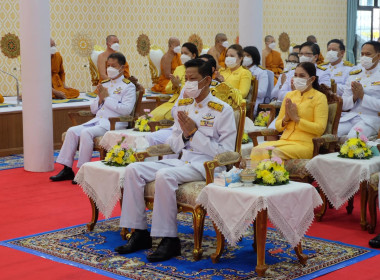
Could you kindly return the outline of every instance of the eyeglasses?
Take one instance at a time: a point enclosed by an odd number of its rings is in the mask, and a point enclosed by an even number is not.
[[[298,61],[292,60],[285,60],[286,63],[298,63]]]
[[[300,53],[297,55],[302,56],[309,56],[309,57],[313,55],[313,53]]]

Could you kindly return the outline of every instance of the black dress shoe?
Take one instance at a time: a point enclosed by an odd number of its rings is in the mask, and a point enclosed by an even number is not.
[[[377,235],[377,236],[369,241],[369,246],[373,248],[380,248],[380,235]]]
[[[57,175],[53,176],[50,177],[50,180],[55,181],[73,180],[75,176],[74,172],[73,171],[70,167],[65,166]]]
[[[151,254],[147,256],[148,261],[151,262],[159,262],[171,259],[171,258],[182,255],[181,254],[181,246],[180,241],[178,237],[172,238],[174,237],[164,237],[161,241],[156,250],[156,251]]]
[[[127,254],[135,252],[144,249],[148,249],[152,248],[152,239],[149,232],[146,230],[135,230],[132,234],[130,239],[126,245],[120,246],[116,248],[114,250],[120,254]]]

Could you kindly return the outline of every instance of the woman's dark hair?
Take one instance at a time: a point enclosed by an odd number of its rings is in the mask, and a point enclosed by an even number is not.
[[[192,54],[195,54],[195,58],[199,57],[198,56],[198,50],[195,44],[188,42],[187,42],[183,44],[182,47],[186,47]]]
[[[301,67],[307,72],[310,77],[314,76],[316,77],[313,83],[312,82],[312,87],[316,90],[320,91],[320,85],[319,87],[318,77],[316,74],[316,68],[314,64],[315,63],[307,62],[302,62],[304,63],[300,63],[296,68]]]
[[[252,57],[253,65],[259,65],[261,60],[261,57],[259,52],[257,48],[253,46],[248,46],[244,48],[243,51],[247,53]]]
[[[242,46],[238,44],[234,44],[230,46],[229,46],[227,50],[228,51],[230,49],[232,49],[236,50],[239,57],[239,58],[243,58],[244,56],[244,52]]]

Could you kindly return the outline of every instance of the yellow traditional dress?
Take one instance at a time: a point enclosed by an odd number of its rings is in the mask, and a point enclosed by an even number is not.
[[[59,52],[58,52],[51,56],[51,65],[52,83],[52,87],[56,90],[60,91],[64,93],[68,99],[75,98],[79,96],[79,91],[75,89],[71,88],[68,88],[68,89],[64,87],[65,79],[65,73],[63,65],[63,61],[62,57]],[[54,94],[53,93],[53,98],[56,98]]]
[[[251,85],[252,75],[250,71],[240,66],[240,67],[232,72],[230,68],[223,68],[219,71],[220,73],[224,78],[224,82],[228,83],[229,84],[236,89],[238,89],[243,98],[246,98],[249,92]]]
[[[162,61],[161,59],[160,70],[161,68],[161,73],[157,83],[151,89],[153,92],[166,93],[165,89],[170,80],[165,77],[163,69]],[[177,54],[173,57],[171,65],[171,73],[173,73],[178,66],[182,65],[181,59],[180,58],[181,54]]]
[[[176,91],[174,91],[172,87],[173,85],[171,81],[170,80],[165,89],[166,93],[170,93],[169,94],[173,93],[173,95],[169,100],[168,102],[162,104],[153,110],[151,113],[153,115],[153,119],[157,121],[164,119],[170,120],[174,119],[173,118],[171,114],[171,111],[175,103],[179,96],[181,90],[185,83],[185,70],[186,70],[184,65],[181,65],[177,67],[173,73],[173,74],[176,78],[177,75],[180,79],[181,83],[181,88]]]
[[[302,94],[297,90],[287,93],[283,102],[275,125],[277,130],[283,132],[280,140],[265,142],[253,148],[251,154],[251,159],[254,161],[259,161],[269,157],[268,153],[264,148],[268,146],[274,146],[275,148],[272,154],[285,160],[288,159],[308,159],[312,157],[313,151],[313,144],[312,139],[315,137],[320,137],[326,129],[328,117],[328,105],[326,96],[322,93],[314,89],[312,89]],[[288,98],[297,105],[298,115],[300,120],[298,124],[293,121],[288,122],[283,128],[282,121],[285,114],[285,99]]]

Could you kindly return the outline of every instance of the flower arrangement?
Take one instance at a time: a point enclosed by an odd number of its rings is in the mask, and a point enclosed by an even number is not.
[[[150,126],[149,128],[148,122],[154,117],[150,114],[150,110],[148,109],[144,109],[144,115],[138,118],[135,123],[135,130],[142,132],[149,132],[150,130]]]
[[[136,161],[133,149],[128,146],[124,141],[125,140],[127,136],[124,134],[121,135],[121,140],[114,146],[111,149],[107,154],[103,163],[110,166],[127,166],[127,165]]]
[[[364,159],[368,159],[372,157],[373,156],[372,152],[370,148],[367,144],[368,140],[366,136],[364,135],[360,135],[361,132],[362,134],[362,129],[357,127],[353,129],[356,131],[356,138],[351,138],[349,139],[341,146],[340,151],[338,156],[343,158]]]
[[[268,124],[270,116],[270,111],[260,111],[254,122],[254,125],[264,127],[266,127]]]
[[[272,146],[264,148],[268,151],[270,159],[265,159],[259,163],[255,170],[256,176],[255,183],[259,184],[268,185],[278,185],[287,184],[289,181],[289,172],[285,169],[283,161],[278,157],[272,157],[272,152],[274,148]]]
[[[245,131],[242,137],[242,144],[246,144],[249,143],[249,137],[247,133]]]

